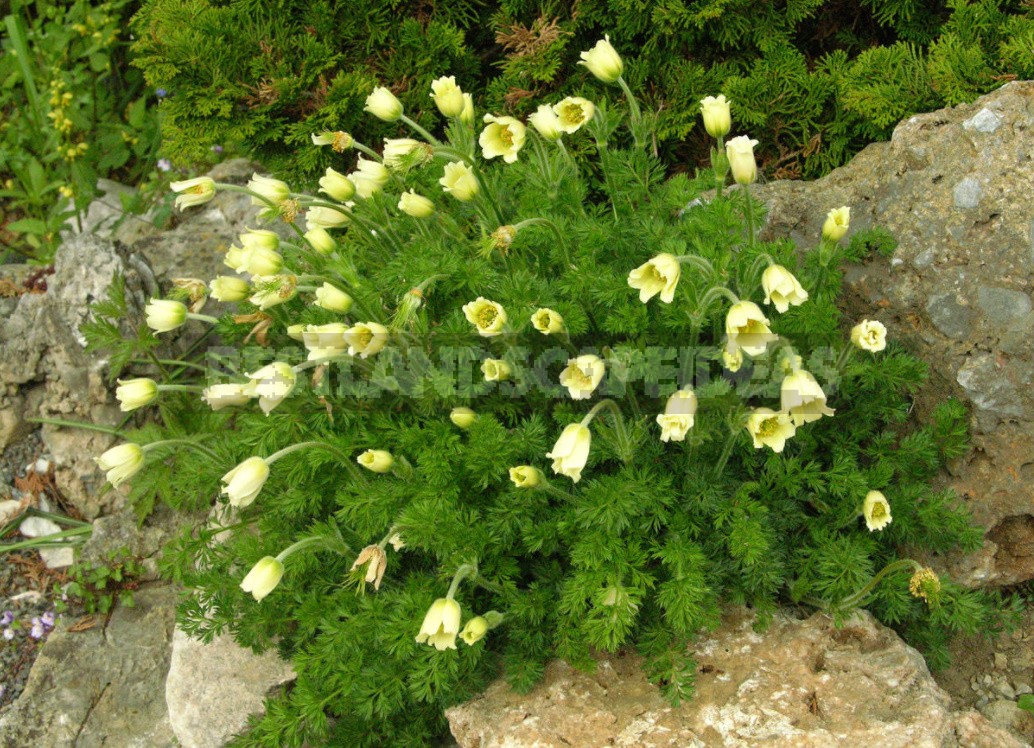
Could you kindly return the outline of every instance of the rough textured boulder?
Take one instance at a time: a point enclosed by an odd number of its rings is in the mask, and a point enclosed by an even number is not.
[[[763,634],[753,631],[753,617],[742,609],[731,612],[719,630],[693,645],[699,664],[696,696],[679,707],[670,707],[643,675],[639,658],[631,654],[601,657],[594,674],[578,672],[558,660],[548,665],[544,681],[528,694],[520,696],[499,680],[478,698],[446,712],[453,733],[462,748],[583,748],[652,746],[656,748],[750,748],[761,745],[777,748],[831,748],[835,746],[879,746],[883,748],[1019,748],[1026,744],[990,723],[975,711],[954,711],[950,696],[933,681],[921,655],[864,612],[839,629],[822,613],[802,621],[780,612]]]
[[[890,142],[870,145],[848,164],[816,182],[774,182],[755,191],[770,206],[765,238],[791,236],[804,251],[815,246],[827,210],[843,205],[851,206],[853,230],[878,224],[890,230],[900,243],[892,259],[878,258],[848,272],[848,311],[855,317],[879,318],[929,364],[934,379],[919,403],[921,410],[951,393],[973,406],[973,451],[952,467],[950,481],[987,533],[984,550],[969,558],[955,559],[948,571],[969,585],[1008,585],[1034,578],[1034,352],[1034,314],[1031,293],[1034,276],[1034,82],[1012,82],[971,104],[912,117],[898,125]]]

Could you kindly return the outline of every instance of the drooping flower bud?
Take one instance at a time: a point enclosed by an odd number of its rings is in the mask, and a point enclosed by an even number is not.
[[[449,118],[459,117],[462,113],[465,105],[464,94],[456,82],[454,76],[442,77],[437,79],[431,83],[432,92],[431,96],[442,115]]]
[[[602,82],[609,83],[615,83],[623,72],[623,61],[609,41],[609,35],[605,35],[604,39],[597,42],[591,50],[580,52],[581,64],[586,66],[593,75]]]
[[[472,409],[465,407],[456,407],[451,410],[450,415],[450,419],[454,425],[461,429],[469,429],[477,419],[477,414]]]
[[[656,420],[661,427],[662,432],[660,437],[662,442],[675,441],[684,441],[688,430],[693,427],[698,403],[695,393],[689,387],[677,391],[671,395],[667,401],[664,413],[657,415]]]
[[[251,593],[256,601],[260,602],[278,586],[284,574],[284,564],[279,560],[270,555],[258,560],[239,585],[244,592]]]
[[[367,98],[364,109],[383,121],[388,122],[397,121],[403,114],[403,105],[387,87],[376,87]]]
[[[139,472],[144,463],[144,452],[141,446],[133,443],[125,443],[109,449],[94,460],[100,469],[106,472],[106,479],[113,487],[117,488],[124,482]]]
[[[774,264],[767,267],[762,276],[762,287],[765,293],[764,304],[773,304],[780,313],[786,312],[791,305],[798,306],[808,299],[809,294],[801,285],[795,276],[782,266]]]
[[[377,450],[369,449],[361,453],[357,458],[357,463],[373,472],[382,474],[390,471],[394,463],[394,459],[390,452],[383,450]]]
[[[130,412],[153,402],[158,397],[158,389],[157,384],[154,380],[147,378],[136,378],[125,380],[117,380],[116,397],[119,401],[121,411]]]
[[[152,298],[145,307],[145,320],[148,327],[156,333],[169,332],[183,325],[187,317],[187,309],[185,305],[177,301]]]
[[[462,611],[458,602],[450,598],[438,598],[430,607],[425,616],[418,634],[415,638],[418,643],[426,643],[441,651],[448,649],[456,649],[456,639],[459,633],[462,615]]]
[[[230,504],[238,508],[249,506],[255,499],[269,476],[270,471],[269,466],[263,457],[253,456],[246,459],[226,473],[220,480],[225,484],[220,492],[227,495]]]
[[[566,427],[557,441],[552,451],[545,456],[553,460],[552,468],[555,473],[567,476],[574,482],[578,482],[580,478],[590,452],[592,436],[589,428],[579,423],[572,423]]]

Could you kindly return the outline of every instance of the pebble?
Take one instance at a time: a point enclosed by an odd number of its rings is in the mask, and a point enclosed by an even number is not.
[[[1034,693],[1034,689],[1029,682],[1017,680],[1014,683],[1014,691],[1017,696],[1021,695]]]
[[[996,684],[995,688],[995,692],[1007,699],[1014,699],[1016,695],[1015,691],[1011,685],[1006,681],[1001,682]]]
[[[1005,654],[997,651],[994,655],[994,668],[997,670],[1008,670],[1008,659]]]

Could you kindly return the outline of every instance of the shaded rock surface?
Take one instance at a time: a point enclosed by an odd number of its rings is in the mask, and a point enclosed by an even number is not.
[[[815,247],[827,210],[844,205],[852,207],[852,231],[876,225],[890,230],[900,244],[892,258],[877,257],[847,272],[849,318],[877,318],[930,365],[932,381],[918,404],[923,410],[953,394],[973,406],[973,451],[952,466],[950,482],[987,533],[983,550],[969,557],[952,559],[948,571],[968,585],[1008,585],[1034,578],[1034,392],[1034,314],[1031,297],[1034,280],[1034,82],[1012,82],[971,104],[914,116],[898,125],[890,142],[870,145],[847,165],[814,182],[776,182],[758,187],[755,194],[768,203],[769,215],[763,238],[792,237],[803,251]]]
[[[499,680],[478,698],[446,712],[453,733],[462,748],[594,748],[628,746],[715,748],[770,746],[774,748],[829,748],[836,746],[1014,748],[1029,745],[1011,733],[993,726],[974,710],[955,711],[950,696],[933,681],[921,655],[866,613],[859,613],[838,630],[826,615],[818,614],[802,621],[780,611],[764,633],[754,632],[752,615],[741,609],[730,612],[720,630],[693,645],[699,665],[696,696],[673,709],[646,680],[637,655],[600,656],[595,674],[577,672],[559,660],[548,665],[544,681],[529,694],[519,696]]]

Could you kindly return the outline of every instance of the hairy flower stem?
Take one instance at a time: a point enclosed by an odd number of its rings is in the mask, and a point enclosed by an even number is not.
[[[212,324],[218,324],[219,320],[218,318],[207,315],[187,312],[186,316],[187,318]]]
[[[879,572],[865,585],[857,591],[843,599],[838,603],[829,607],[843,611],[852,609],[861,605],[867,597],[884,578],[891,574],[901,570],[910,568],[914,573],[924,569],[922,565],[911,559],[900,559],[887,565]]]
[[[282,562],[291,555],[312,546],[319,545],[327,546],[327,539],[322,536],[312,536],[302,539],[289,546],[278,554],[275,559]]]
[[[448,146],[436,145],[434,151],[436,156],[440,155],[460,160],[470,166],[473,174],[479,186],[479,193],[490,208],[497,226],[505,225],[502,214],[495,197],[488,188],[487,182],[485,181],[476,161],[470,156],[457,149]]]
[[[596,404],[581,421],[581,426],[588,427],[594,418],[605,408],[609,410],[614,419],[615,429],[615,434],[618,444],[618,453],[623,462],[627,464],[633,459],[634,455],[631,442],[625,424],[623,415],[620,408],[614,400],[607,398]]]
[[[281,207],[264,196],[244,187],[226,183],[215,183],[216,190],[221,190],[229,192],[234,192],[248,195],[259,200],[272,210],[278,211]],[[295,221],[288,221],[288,223],[298,236],[304,239],[304,233]]]
[[[372,159],[382,163],[383,157],[373,149],[357,141],[353,141],[353,147],[368,156]]]
[[[410,118],[404,114],[398,118],[431,144],[437,146],[441,144],[439,140],[432,134]]]
[[[738,438],[739,434],[737,430],[730,428],[730,433],[726,440],[723,450],[715,467],[714,476],[720,477],[731,455],[732,450]]]
[[[642,115],[638,104],[627,83],[622,76],[618,76],[617,83],[621,88],[628,102],[629,106],[632,124],[631,130],[637,148],[641,146],[638,131]]]
[[[566,236],[554,222],[545,218],[538,217],[523,220],[513,226],[514,230],[519,233],[520,229],[526,226],[539,225],[549,228],[556,238],[564,260],[565,267],[571,267],[570,255]]]
[[[702,296],[697,305],[696,314],[702,318],[711,304],[720,297],[724,297],[729,300],[732,304],[736,304],[741,301],[738,296],[725,286],[713,286]]]
[[[686,264],[693,267],[707,275],[709,280],[717,279],[717,274],[711,262],[703,258],[696,255],[687,255],[676,256],[675,260],[681,264]]]
[[[352,210],[346,206],[321,200],[308,198],[300,194],[298,199],[303,200],[301,204],[303,208],[316,207],[324,207],[346,215],[354,222],[366,231],[387,237],[397,251],[402,252],[402,246],[398,237],[388,227],[359,216]]]
[[[142,448],[145,453],[154,449],[172,445],[181,445],[189,447],[201,452],[218,461],[221,459],[216,453],[207,447],[187,439],[169,439],[150,443],[146,445],[142,445]]]
[[[723,196],[723,191],[729,168],[727,157],[725,153],[724,137],[720,135],[717,139],[717,146],[711,152],[711,158],[712,168],[715,174],[716,194],[716,200],[721,200]]]
[[[476,577],[478,572],[478,567],[476,562],[471,564],[463,564],[457,570],[452,580],[446,596],[447,599],[453,599],[459,587],[463,580],[469,577]]]
[[[743,191],[745,203],[745,212],[748,231],[748,246],[753,248],[756,242],[755,231],[754,206],[750,191],[749,185],[743,185]]]

